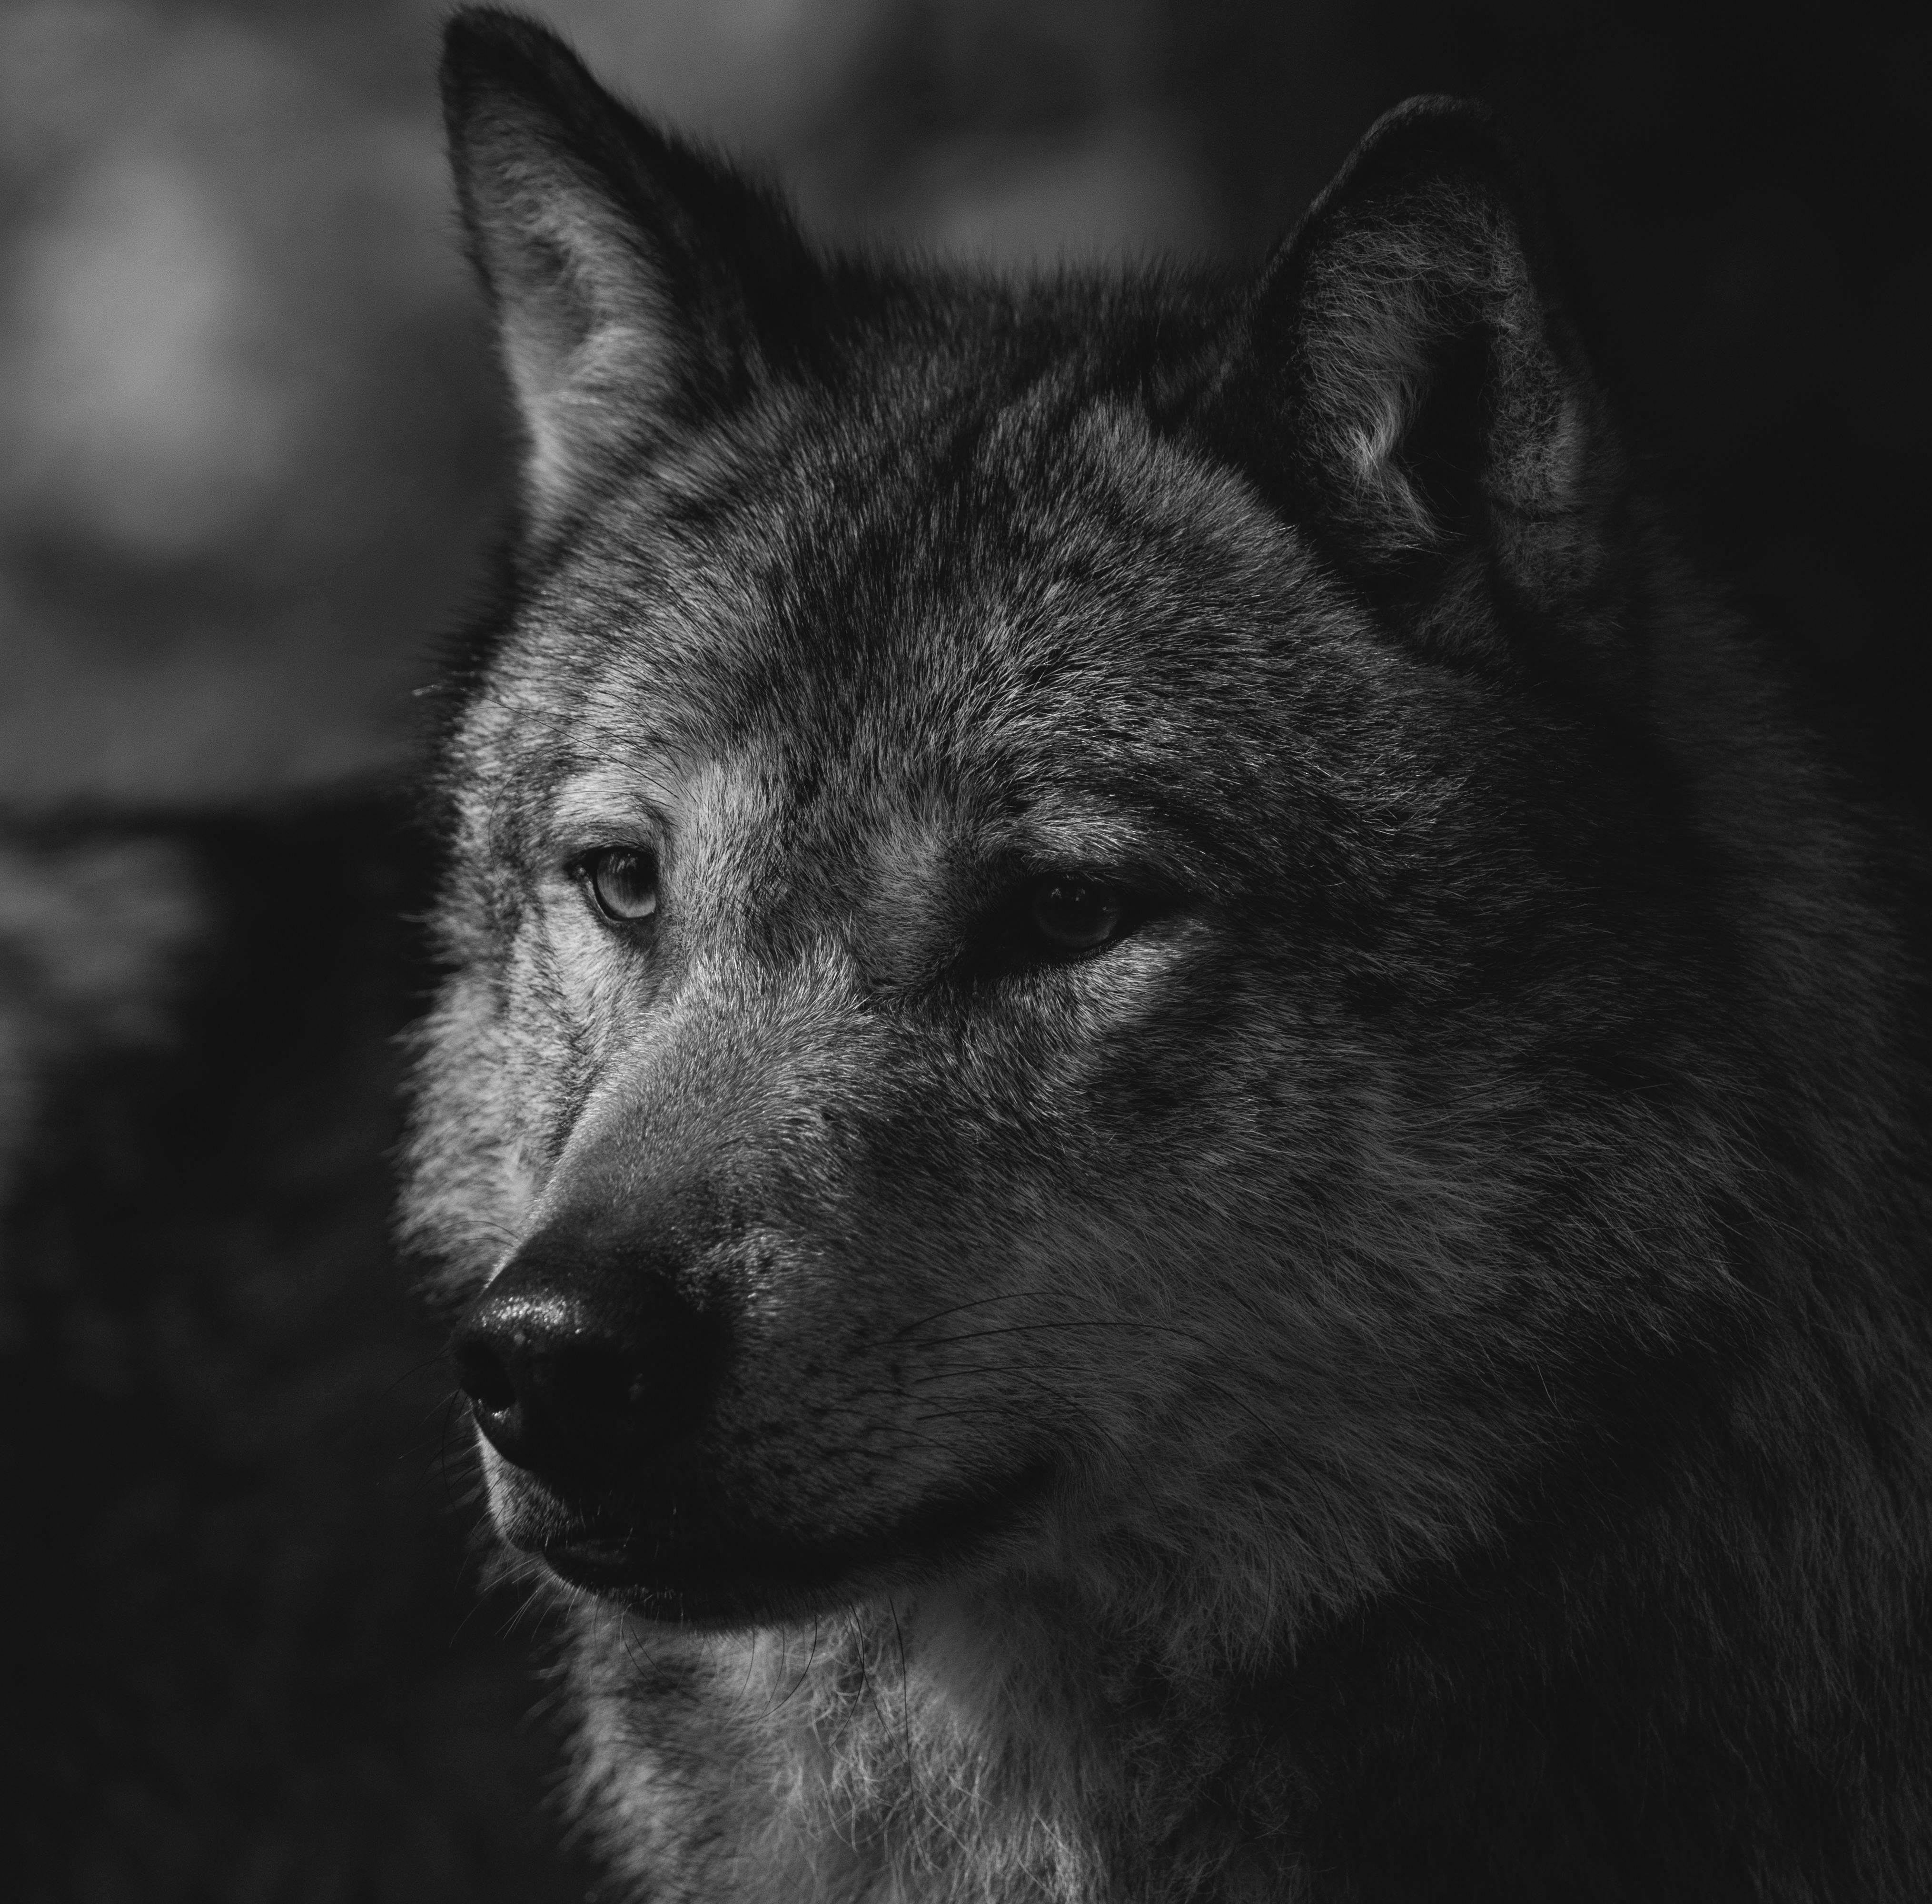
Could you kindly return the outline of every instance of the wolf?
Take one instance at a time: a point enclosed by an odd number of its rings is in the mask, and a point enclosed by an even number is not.
[[[1932,1363],[1924,976],[1912,931],[1918,849],[1850,792],[1747,628],[1688,564],[1634,472],[1562,292],[1520,160],[1484,108],[1424,97],[1391,112],[1258,269],[1069,271],[1029,280],[810,245],[774,192],[616,102],[548,31],[507,13],[466,9],[448,27],[442,77],[455,179],[522,432],[521,496],[501,609],[461,653],[434,784],[448,859],[435,925],[446,976],[418,1040],[404,1228],[456,1319],[452,1351],[502,1548],[566,1615],[579,1804],[623,1896],[774,1904],[1922,1899],[1932,1895]]]

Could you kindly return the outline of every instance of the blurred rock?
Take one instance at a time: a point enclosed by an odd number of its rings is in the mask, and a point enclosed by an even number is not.
[[[585,1889],[546,1802],[559,1773],[558,1742],[543,1723],[540,1633],[509,1631],[518,1605],[483,1597],[471,1552],[477,1510],[437,1326],[417,1311],[388,1246],[400,1031],[424,981],[406,916],[423,898],[422,853],[390,805],[368,801],[194,823],[79,823],[28,829],[0,850],[0,1098],[10,1111],[0,1226],[0,1616],[13,1645],[0,1690],[0,1856],[10,1899],[110,1904],[560,1903]]]

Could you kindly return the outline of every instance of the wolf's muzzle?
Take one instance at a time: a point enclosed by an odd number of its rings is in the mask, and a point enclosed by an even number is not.
[[[726,1348],[722,1319],[688,1300],[660,1265],[566,1230],[541,1234],[525,1244],[459,1325],[451,1345],[458,1377],[482,1432],[504,1459],[534,1475],[566,1501],[628,1489],[689,1442],[716,1391]]]

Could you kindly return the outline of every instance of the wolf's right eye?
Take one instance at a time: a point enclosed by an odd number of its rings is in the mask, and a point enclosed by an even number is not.
[[[640,848],[612,847],[594,850],[578,862],[578,871],[598,912],[609,922],[634,928],[651,924],[658,910],[658,871],[655,854]]]

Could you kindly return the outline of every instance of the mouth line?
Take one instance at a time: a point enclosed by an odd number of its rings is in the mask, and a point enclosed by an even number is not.
[[[616,1593],[632,1590],[642,1576],[637,1556],[637,1543],[584,1537],[552,1540],[544,1543],[537,1550],[545,1564],[568,1583],[591,1591]]]
[[[980,1555],[1015,1527],[1043,1490],[1047,1477],[1043,1463],[1004,1481],[929,1499],[887,1526],[817,1539],[794,1534],[730,1534],[674,1540],[632,1534],[610,1537],[586,1525],[562,1531],[531,1544],[550,1570],[567,1584],[622,1606],[636,1618],[686,1626],[724,1627],[830,1612],[880,1586],[911,1584]]]

